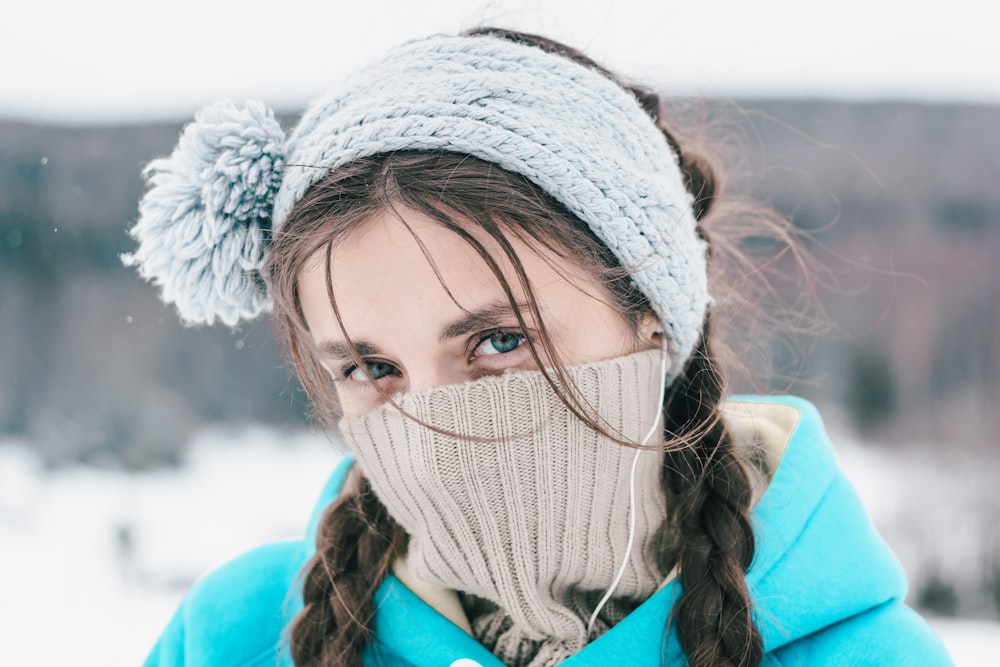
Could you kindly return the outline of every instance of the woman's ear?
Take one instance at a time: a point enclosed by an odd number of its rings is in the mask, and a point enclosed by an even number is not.
[[[641,318],[638,331],[640,341],[644,344],[659,347],[663,344],[664,327],[657,317],[652,313],[645,313]]]

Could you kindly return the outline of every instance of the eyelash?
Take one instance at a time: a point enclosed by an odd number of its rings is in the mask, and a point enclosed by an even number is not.
[[[527,336],[521,330],[501,329],[496,329],[480,334],[470,349],[474,351],[490,338],[503,335],[510,335],[518,337],[521,341],[515,348],[507,352],[499,352],[492,356],[502,356],[513,353],[527,343]],[[398,374],[398,370],[391,363],[376,359],[367,359],[367,363],[383,363],[394,368],[395,372],[370,381],[350,381],[350,375],[358,368],[357,364],[351,363],[347,364],[340,369],[340,376],[334,381],[338,382],[349,382],[361,389],[373,388],[375,382],[389,375]]]

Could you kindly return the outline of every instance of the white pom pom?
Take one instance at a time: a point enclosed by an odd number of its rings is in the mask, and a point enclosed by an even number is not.
[[[272,112],[260,103],[250,102],[240,109],[227,100],[202,109],[185,129],[171,157],[155,160],[144,170],[150,188],[141,201],[139,220],[129,233],[140,244],[136,252],[121,256],[125,264],[137,267],[141,276],[160,287],[163,301],[175,304],[186,324],[212,324],[217,319],[230,326],[265,312],[271,306],[258,277],[270,233],[271,213],[285,159],[285,137]]]

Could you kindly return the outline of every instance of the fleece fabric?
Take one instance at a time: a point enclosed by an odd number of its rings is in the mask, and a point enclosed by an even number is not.
[[[903,602],[908,584],[897,560],[876,531],[854,489],[841,470],[817,410],[806,401],[792,397],[744,397],[738,400],[751,411],[782,408],[793,417],[785,432],[787,443],[771,481],[752,512],[758,549],[747,579],[755,607],[755,620],[763,635],[766,666],[945,666],[954,664],[926,622]],[[297,575],[314,552],[316,530],[323,511],[336,497],[353,463],[348,458],[333,472],[318,501],[304,539],[261,546],[203,577],[191,590],[148,657],[145,666],[189,666],[292,667],[287,645],[287,626],[301,608]],[[377,667],[502,667],[502,663],[455,622],[390,574],[376,593],[375,638],[363,655],[365,666]],[[670,611],[682,588],[674,578],[615,626],[562,663],[568,667],[604,667],[621,663],[636,667],[681,667],[687,663],[674,630],[664,633]]]

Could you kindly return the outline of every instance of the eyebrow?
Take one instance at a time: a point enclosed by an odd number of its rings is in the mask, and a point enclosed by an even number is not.
[[[328,340],[319,345],[319,349],[324,357],[336,359],[344,359],[351,358],[351,346],[343,342],[339,341]],[[354,351],[360,356],[373,355],[378,354],[379,349],[370,343],[363,341],[355,341],[353,345]]]
[[[447,326],[439,336],[439,342],[444,343],[450,340],[480,329],[499,326],[510,318],[515,316],[515,310],[507,300],[498,299],[470,312],[465,316]],[[351,358],[351,347],[358,356],[377,355],[380,351],[377,346],[369,342],[361,340],[355,341],[350,345],[342,341],[326,340],[319,345],[320,352],[327,358]],[[528,309],[528,304],[524,302],[519,302],[515,304],[518,310]]]
[[[469,312],[466,316],[451,324],[443,330],[439,338],[440,344],[452,339],[469,333],[478,329],[495,327],[512,317],[515,317],[515,310],[507,300],[497,299],[474,311]],[[524,302],[518,302],[515,307],[519,312],[528,308],[528,304]]]

